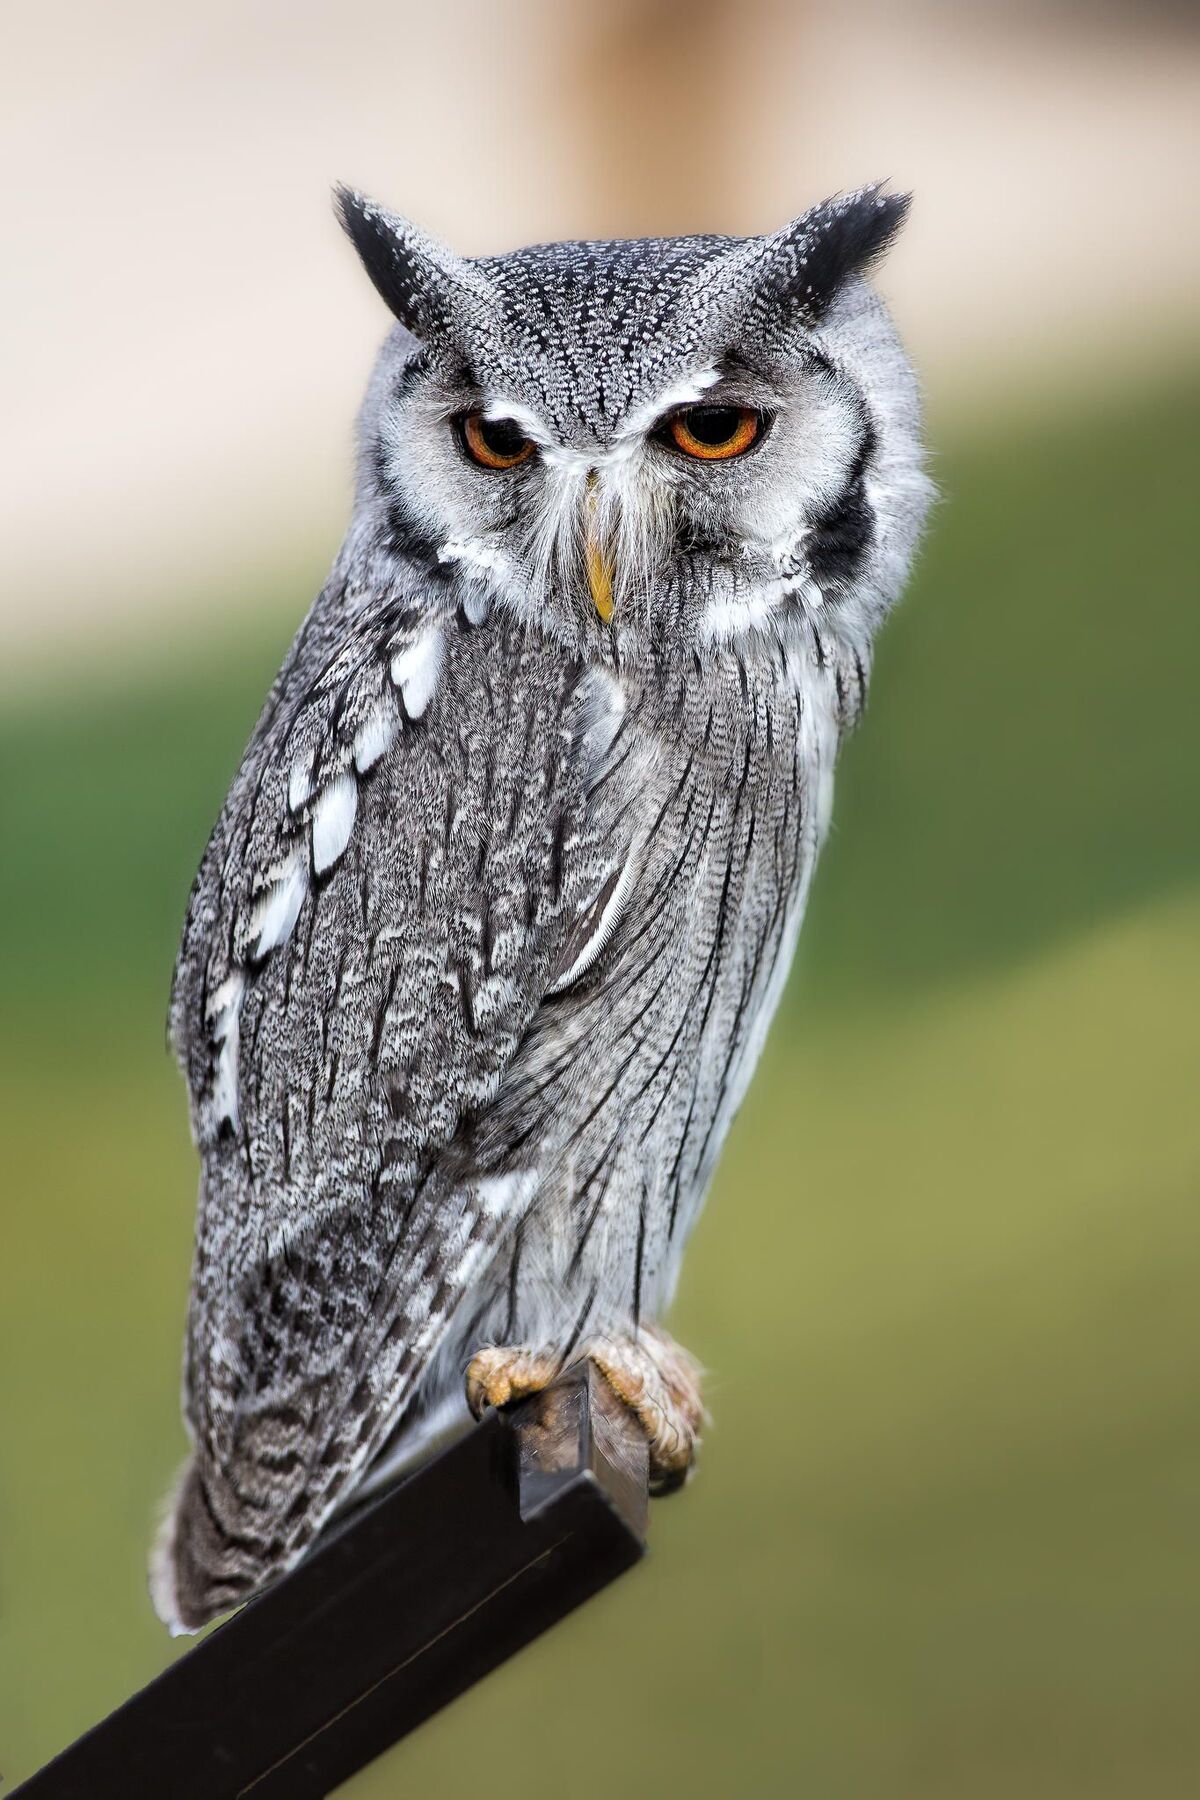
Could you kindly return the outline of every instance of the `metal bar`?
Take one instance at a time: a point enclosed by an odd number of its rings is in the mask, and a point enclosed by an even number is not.
[[[246,1607],[15,1791],[26,1800],[124,1800],[132,1793],[169,1795],[178,1800],[318,1800],[638,1560],[643,1553],[647,1506],[647,1457],[642,1437],[591,1364],[570,1369],[557,1386],[502,1414],[491,1414],[462,1441],[348,1518],[298,1568]]]

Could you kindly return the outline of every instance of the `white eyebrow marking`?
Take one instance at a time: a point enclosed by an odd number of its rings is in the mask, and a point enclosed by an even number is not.
[[[702,398],[705,392],[721,379],[721,370],[711,365],[699,369],[691,375],[680,378],[631,414],[617,435],[616,442],[620,443],[630,438],[644,436],[662,416],[682,406],[694,403]]]
[[[545,461],[555,466],[585,470],[601,467],[607,462],[625,459],[633,445],[644,437],[664,414],[697,401],[722,378],[719,368],[708,364],[680,378],[632,412],[614,436],[612,444],[605,450],[579,449],[559,443],[541,418],[525,404],[512,398],[497,396],[488,401],[482,410],[486,419],[512,421],[541,449]]]
[[[539,448],[557,448],[554,438],[538,415],[522,403],[513,399],[498,396],[488,401],[482,409],[483,417],[490,421],[509,421],[517,425]]]

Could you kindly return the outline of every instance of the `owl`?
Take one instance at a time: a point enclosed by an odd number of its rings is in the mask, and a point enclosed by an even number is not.
[[[927,505],[915,378],[867,274],[903,221],[908,201],[872,187],[819,205],[772,236],[556,243],[470,260],[353,191],[339,191],[340,218],[393,320],[360,412],[356,498],[345,543],[270,692],[192,886],[173,987],[170,1034],[188,1082],[201,1175],[183,1387],[191,1453],[151,1559],[155,1607],[176,1632],[197,1628],[296,1564],[334,1513],[492,1407],[545,1387],[569,1361],[588,1354],[647,1436],[653,1486],[668,1490],[690,1470],[702,1415],[697,1366],[662,1328],[688,1240],[786,978],[830,810],[838,746],[863,709],[875,632],[902,588]]]

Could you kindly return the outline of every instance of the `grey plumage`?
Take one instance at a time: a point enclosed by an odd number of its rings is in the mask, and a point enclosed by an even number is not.
[[[207,848],[191,898],[176,975],[171,1034],[187,1075],[202,1170],[184,1393],[194,1450],[155,1554],[153,1592],[164,1619],[186,1629],[239,1601],[294,1561],[372,1466],[457,1404],[471,1351],[486,1343],[572,1344],[658,1319],[785,976],[828,813],[838,741],[863,706],[873,634],[901,587],[927,504],[913,380],[883,307],[859,274],[897,228],[905,204],[871,190],[822,206],[774,237],[551,245],[470,263],[355,195],[342,196],[343,218],[398,322],[381,353],[361,419],[358,494],[346,543],[276,682]],[[689,461],[663,439],[664,421],[702,401],[754,415],[760,438],[730,461]],[[457,423],[472,411],[524,434],[535,453],[502,474],[472,464]],[[614,569],[612,621],[589,599],[588,545],[602,539]]]

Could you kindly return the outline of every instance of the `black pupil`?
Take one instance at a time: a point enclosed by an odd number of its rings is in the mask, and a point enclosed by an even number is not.
[[[479,419],[478,430],[483,443],[490,453],[500,458],[518,457],[526,446],[528,440],[512,419]]]
[[[734,407],[706,406],[689,409],[685,415],[685,423],[688,430],[697,441],[707,446],[717,447],[727,442],[736,432],[741,420],[740,410]]]

